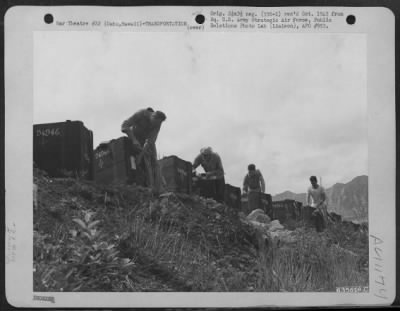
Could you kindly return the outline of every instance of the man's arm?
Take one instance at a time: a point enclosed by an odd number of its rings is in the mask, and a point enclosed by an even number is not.
[[[129,118],[122,123],[121,127],[121,131],[125,133],[131,129],[129,128],[135,127],[140,119],[142,114],[144,114],[144,110],[140,110],[134,114]]]
[[[311,194],[310,189],[308,189],[307,194],[306,202],[308,206],[311,206],[310,197],[311,199]]]
[[[121,131],[126,134],[127,134],[133,144],[137,150],[137,151],[141,151],[142,149],[140,142],[137,139],[134,134],[133,130],[136,125],[138,120],[140,117],[140,111],[139,111],[123,122],[121,126]]]
[[[194,161],[192,167],[194,171],[201,163],[201,154],[197,156]]]
[[[154,128],[149,134],[147,139],[148,143],[153,144],[155,144],[156,141],[160,130],[161,126]]]
[[[246,175],[243,182],[243,190],[246,194],[248,191],[248,174],[246,174]]]
[[[121,132],[126,133],[127,133],[128,130],[129,132],[132,122],[132,120],[133,116],[123,122],[121,126]]]
[[[216,167],[215,174],[218,176],[224,176],[224,171],[221,158],[220,157],[218,154],[215,154],[216,158]]]
[[[258,171],[260,175],[260,182],[261,190],[264,194],[265,192],[265,181],[260,171]]]
[[[321,185],[321,200],[318,205],[321,205],[326,202],[326,197],[327,199],[325,190]]]

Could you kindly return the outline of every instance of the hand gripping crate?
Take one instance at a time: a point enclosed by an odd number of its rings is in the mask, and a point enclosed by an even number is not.
[[[92,163],[93,159],[93,135],[92,131],[87,129],[81,121],[72,121],[68,120],[65,122],[38,124],[33,125],[33,159],[37,167],[47,172],[52,177],[78,177],[91,180],[93,177]]]
[[[159,160],[159,165],[161,170],[161,174],[165,190],[173,192],[190,194],[192,190],[192,166],[191,162],[183,160],[176,156],[172,155],[172,156],[165,157]]]

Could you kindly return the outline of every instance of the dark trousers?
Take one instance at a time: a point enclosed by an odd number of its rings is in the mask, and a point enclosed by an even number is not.
[[[129,184],[133,184],[134,183],[141,186],[146,187],[150,187],[151,185],[148,179],[146,162],[145,161],[143,156],[141,160],[141,161],[138,162],[137,160],[142,151],[143,145],[141,142],[137,141],[136,140],[134,144],[132,140],[130,140],[130,142],[127,147],[129,155],[134,156],[136,169],[130,169],[128,173],[128,179],[127,183]]]
[[[221,179],[216,179],[215,182],[216,197],[215,198],[216,201],[221,203],[224,202],[225,183],[225,180],[223,176]]]
[[[250,191],[248,194],[248,207],[246,212],[248,214],[254,210],[256,209],[260,209],[261,207],[261,199],[260,192]]]
[[[319,232],[323,232],[326,227],[325,221],[323,216],[321,212],[317,211],[315,211],[312,213],[312,217],[315,227],[316,231]]]

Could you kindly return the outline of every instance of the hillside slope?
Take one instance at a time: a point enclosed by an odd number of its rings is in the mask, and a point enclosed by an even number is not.
[[[169,193],[156,198],[145,188],[122,185],[116,185],[111,187],[99,186],[91,182],[67,178],[61,179],[50,179],[42,171],[34,170],[34,181],[38,188],[37,202],[34,206],[34,291],[91,291],[120,292],[155,291],[334,291],[337,286],[368,285],[368,274],[365,268],[368,263],[368,239],[365,232],[355,232],[338,224],[319,234],[312,228],[298,227],[293,231],[282,230],[295,239],[288,244],[279,240],[265,240],[253,226],[243,220],[243,215],[225,205],[196,196]]]

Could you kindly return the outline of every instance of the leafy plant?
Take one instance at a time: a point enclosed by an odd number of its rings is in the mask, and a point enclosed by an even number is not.
[[[70,291],[87,290],[98,288],[111,290],[113,285],[112,281],[120,280],[122,277],[119,272],[130,268],[136,264],[128,258],[121,258],[114,242],[109,240],[107,234],[104,234],[98,227],[100,220],[92,220],[95,213],[86,211],[83,218],[74,218],[73,221],[76,225],[76,229],[70,229],[68,239],[56,245],[47,242],[49,235],[36,235],[35,247],[36,271],[38,278],[42,280],[41,284],[36,284],[38,289]],[[44,260],[47,264],[41,264]]]

